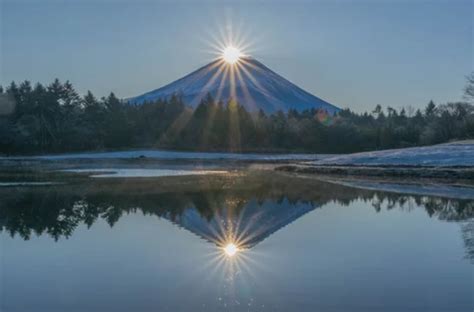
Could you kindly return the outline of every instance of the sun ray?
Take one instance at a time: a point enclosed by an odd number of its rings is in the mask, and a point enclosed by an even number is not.
[[[205,70],[203,70],[198,74],[200,75],[195,75],[191,81],[190,82],[191,85],[194,82],[199,80],[217,67],[221,65],[221,62],[219,61],[215,61],[215,62],[210,65],[211,66],[206,66]],[[211,78],[210,81],[212,78],[211,76]]]
[[[266,96],[269,97],[271,97],[271,95],[269,91],[264,88],[252,74],[245,66],[249,64],[251,64],[245,61],[242,61],[242,63],[244,63],[240,68],[247,78],[251,79],[250,80],[257,88],[262,93]]]
[[[254,66],[254,65],[244,60],[243,59],[241,68],[243,72],[251,81],[257,88],[259,92],[263,94],[265,96],[272,99],[272,103],[282,103],[279,105],[283,106],[283,103],[278,99],[271,95],[271,93],[258,82],[253,76],[249,70],[245,67],[246,65],[250,66]],[[279,109],[282,107],[276,107],[275,108]]]
[[[234,101],[237,101],[236,91],[235,74],[235,68],[236,67],[232,66],[230,68],[230,99]]]
[[[222,71],[222,76],[220,79],[218,88],[217,93],[214,99],[214,107],[212,109],[211,114],[206,121],[206,123],[204,127],[203,136],[201,142],[201,146],[204,147],[208,144],[209,134],[212,128],[217,110],[219,108],[215,107],[216,104],[217,105],[220,99],[222,91],[223,86],[225,85],[225,81],[227,78],[228,71],[228,67],[223,64],[222,64],[220,68],[219,69],[221,73]]]
[[[178,136],[185,127],[189,122],[191,120],[191,116],[187,110],[184,110],[172,123],[165,132],[160,135],[159,142],[161,142],[166,138]]]
[[[241,64],[238,64],[235,71],[236,71],[237,79],[239,80],[240,84],[239,84],[244,96],[246,103],[253,109],[257,108],[257,105],[255,101],[251,95],[246,84],[241,72]]]
[[[240,152],[241,148],[240,135],[239,117],[239,113],[236,101],[233,99],[231,99],[228,104],[229,120],[229,149],[234,152]]]
[[[229,72],[229,67],[227,66],[222,66],[226,69],[224,69],[224,73],[219,85],[218,90],[217,88],[216,98],[216,102],[219,102],[222,95],[223,89],[228,78]]]
[[[190,101],[190,103],[194,103],[199,100],[202,99],[203,96],[205,96],[204,92],[216,81],[221,74],[224,68],[223,67],[225,66],[222,66],[223,61],[221,60],[215,62],[217,63],[219,67],[217,70],[212,76],[206,83],[202,88],[201,92],[198,92],[194,98]]]
[[[241,231],[240,235],[237,238],[241,245],[247,245],[254,237],[258,236],[259,232],[249,233],[249,230],[256,224],[252,222],[247,222],[249,223],[246,223]],[[264,212],[259,212],[261,213],[256,214],[256,219],[259,217],[257,216],[261,214]]]

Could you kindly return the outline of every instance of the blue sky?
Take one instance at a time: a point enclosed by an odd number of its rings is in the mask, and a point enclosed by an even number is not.
[[[226,25],[232,24],[234,31],[242,34],[251,45],[248,52],[270,68],[306,90],[338,106],[360,111],[370,110],[377,104],[399,108],[403,106],[424,107],[431,98],[437,103],[461,100],[466,75],[474,70],[473,1],[395,1],[140,1],[90,0],[86,1],[32,0],[1,0],[0,84],[28,79],[33,82],[49,83],[55,78],[72,81],[80,93],[90,90],[99,97],[113,91],[120,97],[134,96],[159,87],[181,77],[213,59],[210,43],[219,32],[228,32]]]

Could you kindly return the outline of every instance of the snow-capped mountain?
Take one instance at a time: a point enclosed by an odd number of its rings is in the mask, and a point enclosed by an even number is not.
[[[184,77],[158,89],[146,93],[126,100],[131,104],[140,104],[146,101],[151,101],[168,98],[175,94],[180,94],[187,105],[196,107],[203,98],[209,93],[216,99],[226,102],[230,99],[235,99],[249,111],[257,111],[261,109],[267,112],[274,112],[279,110],[286,111],[293,109],[300,111],[313,108],[322,108],[332,115],[341,109],[305,91],[274,72],[253,58],[243,57],[237,64],[231,65],[221,60],[214,61],[200,68]]]

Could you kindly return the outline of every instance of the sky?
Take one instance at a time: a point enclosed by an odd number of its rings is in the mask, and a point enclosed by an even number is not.
[[[135,96],[160,87],[177,79],[206,64],[216,57],[214,45],[222,40],[222,33],[229,39],[231,33],[239,36],[248,47],[245,51],[285,78],[317,96],[339,107],[361,112],[370,111],[379,103],[383,106],[423,108],[431,100],[440,103],[461,100],[466,75],[474,70],[474,1],[450,0],[408,1],[404,0],[282,1],[200,1],[26,0],[0,0],[0,85],[8,85],[12,80],[50,83],[54,78],[71,81],[81,95],[90,89],[98,98],[112,92],[123,98]]]

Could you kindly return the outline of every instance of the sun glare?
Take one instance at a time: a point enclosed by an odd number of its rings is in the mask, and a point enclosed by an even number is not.
[[[234,244],[232,243],[228,243],[223,249],[226,255],[230,257],[234,256],[239,250],[237,246]]]
[[[241,51],[238,49],[232,46],[228,46],[223,50],[222,57],[227,63],[232,64],[236,63],[240,58],[242,55]]]

